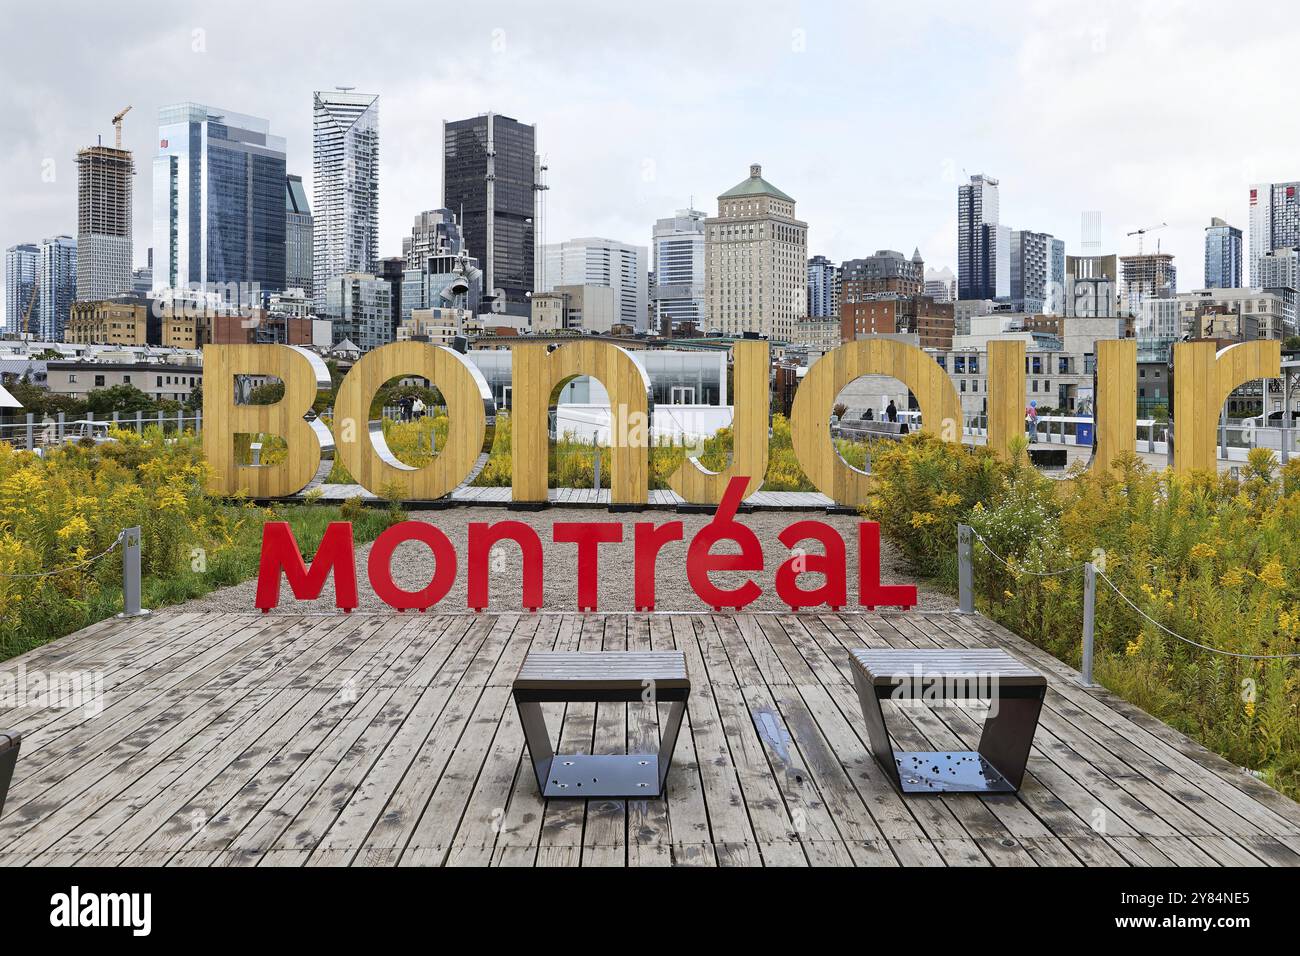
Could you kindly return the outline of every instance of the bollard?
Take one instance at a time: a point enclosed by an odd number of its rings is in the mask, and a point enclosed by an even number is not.
[[[963,524],[958,524],[959,613],[968,614],[974,613],[973,584],[973,555],[972,530],[970,526]]]
[[[135,414],[135,430],[137,434],[143,434],[143,411],[137,410]]]
[[[34,448],[34,413],[28,412],[26,415],[26,450],[31,452]]]
[[[141,530],[139,525],[123,530],[123,596],[124,610],[118,617],[130,618],[150,615],[150,610],[141,608]]]
[[[601,455],[599,447],[595,446],[593,453],[594,457],[593,462],[593,486],[595,490],[599,491],[601,487]]]
[[[1085,687],[1097,687],[1093,679],[1096,582],[1096,570],[1092,562],[1084,563],[1084,588],[1082,664],[1080,684]]]

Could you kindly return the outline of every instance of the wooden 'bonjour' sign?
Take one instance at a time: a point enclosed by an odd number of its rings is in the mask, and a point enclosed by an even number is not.
[[[277,498],[299,493],[317,473],[324,448],[333,440],[342,465],[367,490],[397,489],[406,500],[433,500],[447,495],[480,467],[492,444],[495,405],[484,377],[465,356],[449,348],[405,341],[375,349],[360,359],[338,389],[332,433],[321,422],[306,420],[320,386],[329,384],[320,360],[303,348],[278,345],[211,345],[204,347],[204,449],[210,468],[208,487],[213,494]],[[542,343],[512,347],[512,483],[515,502],[546,502],[548,487],[548,409],[564,383],[583,374],[597,378],[609,393],[611,502],[616,505],[642,505],[648,494],[651,399],[650,379],[626,350],[610,343],[582,340],[550,350]],[[831,440],[828,424],[839,391],[858,376],[874,374],[897,378],[917,397],[924,429],[951,443],[962,441],[960,397],[943,369],[923,350],[895,340],[872,339],[847,343],[824,355],[808,371],[795,396],[791,423],[794,451],[803,470],[819,490],[844,506],[861,506],[868,496],[868,476],[844,462]],[[1270,340],[1236,344],[1217,352],[1209,341],[1174,345],[1175,471],[1215,469],[1215,433],[1220,411],[1230,392],[1246,382],[1280,375],[1280,343]],[[744,340],[734,343],[734,438],[731,464],[715,473],[690,456],[667,480],[687,502],[717,505],[732,477],[765,475],[768,459],[769,359],[767,342]],[[446,401],[450,424],[445,444],[427,465],[417,468],[398,462],[369,423],[370,404],[381,385],[400,376],[431,380]],[[1136,433],[1136,342],[1130,340],[1098,341],[1097,433],[1093,467],[1107,468],[1120,452],[1133,450]],[[1023,341],[989,342],[988,442],[1002,454],[1024,427],[1025,349]],[[283,462],[253,466],[238,461],[236,434],[280,435],[289,448]],[[285,384],[283,399],[271,405],[237,404],[234,379],[239,376],[275,376]],[[761,477],[750,477],[745,495],[760,489]]]

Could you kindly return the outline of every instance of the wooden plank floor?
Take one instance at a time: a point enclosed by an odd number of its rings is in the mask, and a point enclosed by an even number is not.
[[[1300,865],[1300,806],[1111,694],[1079,688],[1074,671],[984,618],[942,613],[709,615],[705,614],[273,615],[192,613],[178,609],[131,622],[106,621],[0,666],[0,675],[96,672],[104,681],[103,711],[0,709],[0,725],[24,732],[23,750],[0,827],[0,864],[291,865],[940,865],[953,866]],[[1050,687],[1024,787],[1018,795],[899,797],[868,756],[865,729],[850,677],[847,651],[860,647],[1003,647],[1049,675]],[[684,650],[694,686],[665,801],[540,800],[509,691],[512,678],[528,649],[670,649]],[[547,705],[547,720],[563,749],[596,753],[657,746],[658,722],[653,703]],[[972,707],[889,707],[898,745],[914,750],[974,748],[982,715]]]
[[[771,492],[759,491],[745,499],[744,505],[755,510],[822,510],[836,505],[832,499],[818,492]],[[474,506],[508,506],[514,501],[509,487],[488,487],[460,486],[444,499],[443,503]],[[551,488],[547,493],[550,505],[601,508],[610,506],[609,489]],[[305,498],[310,492],[318,501],[335,504],[356,496],[368,501],[380,501],[379,497],[356,484],[341,484],[313,482],[294,498]],[[685,500],[672,490],[650,490],[645,507],[653,509],[667,509],[685,505]]]

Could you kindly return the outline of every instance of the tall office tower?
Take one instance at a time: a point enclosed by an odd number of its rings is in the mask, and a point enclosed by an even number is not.
[[[286,179],[285,203],[286,261],[285,289],[302,289],[310,302],[313,297],[313,219],[300,175],[288,175]]]
[[[544,253],[546,288],[537,291],[548,292],[559,286],[586,285],[611,287],[615,292],[615,321],[644,332],[647,322],[647,248],[598,237],[585,237],[545,246]]]
[[[33,243],[19,243],[5,250],[5,327],[7,332],[15,335],[33,332],[39,303],[40,246]],[[23,325],[23,319],[30,314],[30,323]]]
[[[1241,286],[1242,268],[1242,232],[1215,216],[1206,230],[1205,249],[1204,288],[1237,288]]]
[[[536,128],[505,116],[489,113],[468,119],[443,122],[444,165],[443,206],[457,214],[469,251],[480,259],[485,274],[485,295],[491,299],[491,310],[527,318],[531,311],[527,293],[539,289],[535,276],[536,215],[540,168],[536,150]],[[556,283],[555,277],[547,276],[549,286]]]
[[[1250,221],[1249,226],[1250,286],[1260,287],[1259,259],[1275,249],[1300,245],[1300,182],[1285,183],[1257,184],[1251,186],[1249,192]]]
[[[395,342],[396,333],[404,314],[404,309],[402,296],[405,267],[405,260],[401,256],[381,258],[379,262],[377,272],[378,277],[388,282],[390,287],[391,315],[391,325]]]
[[[132,291],[132,201],[134,166],[132,153],[128,150],[98,145],[79,150],[77,156],[78,176],[77,299],[82,301],[106,299]]]
[[[313,289],[318,308],[323,308],[327,283],[350,273],[374,273],[378,259],[379,167],[378,95],[353,93],[350,88],[313,92],[313,188]]]
[[[958,297],[963,300],[1004,298],[1010,296],[1010,229],[999,224],[999,180],[981,174],[972,175],[970,183],[959,186],[958,209]]]
[[[760,164],[752,164],[749,177],[718,197],[718,216],[705,220],[707,310],[709,327],[727,335],[740,336],[747,332],[788,342],[807,305],[807,223],[795,218],[796,201],[763,178]]]
[[[260,294],[283,289],[286,275],[285,191],[286,167],[284,138],[270,134],[267,120],[192,103],[180,103],[159,109],[159,151],[153,163],[153,247],[157,256],[153,271],[153,288],[218,294],[224,302],[260,305]]]
[[[77,241],[65,235],[46,239],[41,244],[38,277],[39,286],[35,334],[40,341],[61,341],[76,297],[77,281]]]
[[[1064,242],[1049,235],[1025,230],[1010,231],[1010,298],[1013,311],[1031,314],[1064,314],[1065,290],[1065,255]]]
[[[818,319],[838,318],[837,312],[833,310],[835,305],[836,291],[839,269],[824,255],[818,255],[808,259],[807,272],[807,304],[805,316]]]
[[[652,251],[655,279],[650,285],[650,307],[653,314],[653,327],[658,330],[684,323],[692,323],[696,329],[705,327],[707,319],[705,291],[705,247],[704,224],[708,213],[692,209],[681,209],[673,217],[657,220],[652,232]]]
[[[1122,303],[1128,314],[1137,316],[1142,314],[1142,302],[1150,298],[1171,298],[1177,294],[1176,268],[1173,264],[1173,254],[1153,253],[1140,255],[1120,256],[1120,295]]]

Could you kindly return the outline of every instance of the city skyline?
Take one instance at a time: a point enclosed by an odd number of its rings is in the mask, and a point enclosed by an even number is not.
[[[493,110],[539,126],[539,151],[549,168],[546,243],[592,234],[647,246],[655,221],[691,205],[705,209],[753,161],[800,201],[800,217],[809,222],[809,252],[841,262],[883,248],[920,249],[927,263],[956,270],[956,187],[979,171],[1001,180],[1001,222],[1065,239],[1068,254],[1080,255],[1080,215],[1099,209],[1104,226],[1099,252],[1133,254],[1137,243],[1123,233],[1161,221],[1170,225],[1147,241],[1175,254],[1185,289],[1200,287],[1205,223],[1214,215],[1245,231],[1250,184],[1300,179],[1300,134],[1286,127],[1259,137],[1249,131],[1284,104],[1281,89],[1247,87],[1246,74],[1225,70],[1210,85],[1201,68],[1209,50],[1228,64],[1288,47],[1286,24],[1260,38],[1242,12],[1100,5],[1083,21],[1065,4],[959,10],[923,4],[902,14],[842,11],[813,4],[757,3],[751,17],[684,7],[691,30],[708,43],[707,53],[660,41],[668,28],[635,11],[615,29],[592,20],[582,61],[575,64],[562,24],[510,3],[467,14],[458,43],[418,71],[408,69],[420,29],[372,33],[377,50],[363,62],[348,54],[347,41],[364,21],[382,16],[382,3],[360,15],[341,5],[319,7],[319,22],[338,26],[321,32],[306,69],[281,54],[295,13],[234,5],[194,19],[158,3],[110,15],[87,4],[74,11],[86,29],[57,34],[35,12],[14,11],[14,27],[32,36],[2,68],[10,80],[0,119],[12,147],[0,164],[0,248],[76,231],[75,152],[100,136],[111,141],[111,115],[129,103],[123,144],[135,153],[134,264],[142,266],[151,241],[148,203],[157,107],[178,101],[212,102],[267,119],[287,143],[287,172],[300,175],[312,195],[310,91],[347,83],[383,98],[379,256],[398,254],[412,215],[441,205],[442,122]],[[1136,85],[1158,97],[1176,90],[1156,121],[1134,119],[1127,89]],[[1233,152],[1186,134],[1207,111],[1226,118],[1221,141],[1251,144]],[[865,60],[846,40],[857,17],[870,24],[885,52]],[[898,141],[919,143],[914,154],[869,148],[876,123]],[[57,76],[29,56],[56,43],[67,52]],[[958,46],[982,82],[971,85],[948,60]],[[75,53],[107,42],[124,54],[110,61]],[[834,91],[833,106],[810,105],[818,92]],[[853,102],[862,104],[848,125],[839,112]],[[254,11],[265,29],[244,29]],[[819,145],[835,127],[835,150]]]

